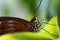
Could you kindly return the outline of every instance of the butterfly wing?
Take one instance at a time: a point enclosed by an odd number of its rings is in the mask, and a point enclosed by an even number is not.
[[[28,31],[28,30],[30,26],[28,21],[18,18],[12,17],[0,17],[0,34],[10,33],[15,32],[19,32],[17,31],[22,32]]]

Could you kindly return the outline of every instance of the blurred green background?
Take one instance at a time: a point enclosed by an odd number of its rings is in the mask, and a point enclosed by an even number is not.
[[[29,21],[35,16],[37,17],[39,21],[42,20],[47,22],[51,21],[50,20],[53,16],[57,16],[57,24],[59,25],[58,28],[59,30],[60,26],[60,20],[59,22],[60,18],[60,0],[42,0],[41,6],[39,7],[36,13],[34,13],[35,10],[38,6],[40,2],[40,0],[0,0],[0,17],[3,16],[8,16],[21,18],[26,20]],[[48,38],[46,39],[44,40],[52,40]],[[43,20],[44,19],[46,20]],[[53,27],[53,29],[54,29],[54,28]],[[51,30],[51,29],[50,28],[50,30]],[[22,34],[21,33],[21,35],[22,35]],[[36,40],[37,40],[37,39],[36,38]]]
[[[59,12],[60,12],[59,7],[60,7],[60,0],[56,0],[54,1],[54,0],[42,0],[41,6],[38,9],[37,11],[36,14],[34,14],[35,9],[38,7],[40,0],[0,0],[0,16],[12,16],[12,17],[18,17],[18,18],[21,18],[27,20],[27,21],[30,21],[36,15],[38,17],[38,19],[41,19],[42,20],[42,19],[46,19],[47,21],[50,20],[50,18],[52,18],[52,16],[56,15],[57,17],[58,17],[58,20],[59,20]],[[58,15],[58,16],[57,16]],[[59,23],[60,23],[60,22]]]

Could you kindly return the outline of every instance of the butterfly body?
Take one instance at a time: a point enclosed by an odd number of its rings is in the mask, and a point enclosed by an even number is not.
[[[27,21],[23,19],[19,18],[11,17],[0,17],[0,35],[3,34],[16,32],[27,32],[25,31],[33,32],[37,31],[37,24],[35,16],[31,21]]]

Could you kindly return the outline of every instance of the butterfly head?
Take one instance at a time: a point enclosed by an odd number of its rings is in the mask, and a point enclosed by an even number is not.
[[[29,31],[34,31],[32,32],[38,31],[38,30],[40,26],[40,22],[38,22],[37,17],[34,17],[30,22],[30,27]]]

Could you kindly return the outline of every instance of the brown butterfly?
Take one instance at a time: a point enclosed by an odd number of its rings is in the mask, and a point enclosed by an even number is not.
[[[23,32],[28,31],[33,32],[37,31],[39,27],[35,16],[30,22],[19,18],[11,17],[0,17],[0,35],[3,34],[15,32]]]

